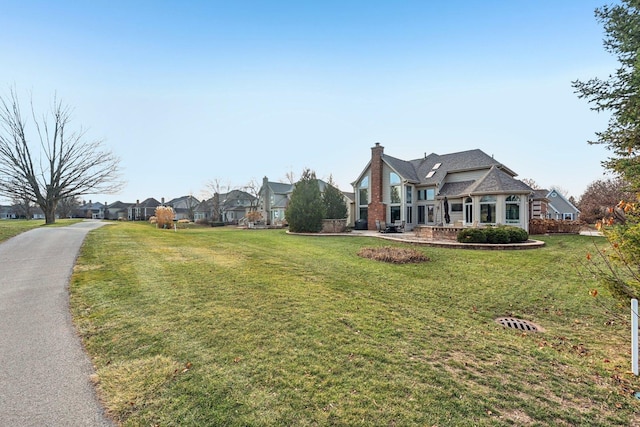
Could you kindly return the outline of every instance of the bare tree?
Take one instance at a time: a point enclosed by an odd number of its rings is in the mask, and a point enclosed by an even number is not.
[[[295,172],[291,169],[285,175],[285,179],[280,181],[285,182],[291,184],[295,184],[297,180],[297,177]]]
[[[75,131],[71,126],[71,109],[54,96],[51,112],[38,118],[31,101],[31,123],[23,117],[16,89],[12,88],[8,97],[0,97],[0,194],[10,198],[23,197],[39,206],[44,213],[46,224],[54,223],[57,205],[63,198],[91,194],[110,194],[121,188],[122,183],[119,179],[119,159],[109,151],[104,150],[100,140],[86,140],[86,132],[82,127]]]
[[[232,187],[230,183],[224,184],[220,178],[215,178],[207,182],[206,187],[206,192],[211,195],[212,203],[212,208],[211,217],[213,222],[219,222],[223,220],[222,204],[220,198],[220,196],[223,192],[226,193],[230,191]]]
[[[60,218],[68,218],[72,216],[76,208],[80,206],[80,200],[75,196],[69,196],[61,199],[58,203],[57,212]]]
[[[250,201],[250,211],[258,210],[257,209],[260,197],[261,183],[254,178],[253,178],[241,189],[253,197]]]
[[[629,184],[620,177],[610,179],[606,179],[594,181],[590,183],[581,197],[577,205],[580,210],[580,219],[588,223],[594,224],[598,221],[612,219],[618,222],[624,222],[624,211],[617,207],[621,200],[633,200],[634,194],[629,189]]]
[[[525,178],[521,179],[521,181],[526,184],[534,190],[538,190],[541,189],[541,188],[536,181],[530,178]]]
[[[12,205],[16,213],[18,218],[32,219],[33,214],[33,210],[34,206],[31,201],[24,197],[14,197],[12,200]]]

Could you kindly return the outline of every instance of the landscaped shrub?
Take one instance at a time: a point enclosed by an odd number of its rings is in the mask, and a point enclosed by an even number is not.
[[[457,241],[461,243],[486,243],[487,237],[483,229],[477,228],[467,228],[460,231],[457,236]]]
[[[529,238],[528,232],[521,228],[517,227],[508,226],[503,228],[509,232],[509,239],[510,243],[519,243],[526,242]]]
[[[156,222],[158,228],[172,228],[172,223],[175,216],[173,208],[166,206],[158,206],[155,211]]]
[[[288,222],[290,231],[295,232],[311,232],[318,233],[322,228],[322,220],[324,216],[325,209],[315,172],[307,169],[303,172],[301,179],[296,183],[288,206],[285,212],[285,217]]]
[[[331,176],[322,196],[322,199],[325,206],[325,212],[324,219],[343,219],[347,217],[348,213],[348,209],[344,199],[344,195],[337,187],[333,181]]]
[[[484,229],[486,235],[486,239],[487,243],[496,244],[506,244],[510,242],[510,237],[508,231],[503,227],[491,227]]]
[[[528,241],[528,233],[524,230],[518,227],[508,226],[499,226],[497,227],[475,228],[467,228],[460,231],[457,236],[457,241],[461,243],[484,243],[497,244],[520,243]]]

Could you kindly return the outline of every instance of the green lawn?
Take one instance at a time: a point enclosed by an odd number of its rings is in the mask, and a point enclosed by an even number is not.
[[[395,245],[387,241],[364,237],[311,237],[286,235],[284,231],[201,228],[174,231],[158,230],[144,223],[120,223],[91,232],[86,241],[71,283],[73,317],[97,369],[95,380],[108,409],[125,426],[282,425],[424,425],[428,426],[615,425],[640,425],[640,401],[632,395],[640,382],[630,374],[628,308],[620,308],[580,267],[595,238],[580,236],[539,237],[548,243],[543,249],[519,251],[479,251],[416,247],[431,259],[423,264],[390,265],[356,256],[362,247]],[[530,320],[545,328],[545,333],[524,333],[497,325],[493,319],[508,315]],[[592,288],[600,290],[596,298],[589,295]]]
[[[11,219],[9,220],[0,220],[0,242],[4,241],[21,233],[37,227],[45,225],[45,220],[17,220]],[[66,226],[81,220],[61,219],[63,220],[57,220],[56,223],[49,226]]]

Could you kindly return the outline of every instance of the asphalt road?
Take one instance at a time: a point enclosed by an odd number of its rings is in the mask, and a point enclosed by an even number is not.
[[[0,426],[20,427],[25,426],[114,426],[105,416],[90,380],[93,368],[72,323],[69,309],[68,286],[73,267],[81,245],[87,232],[104,224],[96,221],[86,221],[71,226],[38,228],[19,235],[0,244]]]

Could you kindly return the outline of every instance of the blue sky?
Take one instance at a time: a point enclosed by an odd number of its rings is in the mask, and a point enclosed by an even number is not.
[[[600,162],[609,155],[604,147],[586,143],[606,127],[608,116],[590,111],[588,104],[574,95],[571,80],[608,76],[617,63],[602,47],[603,32],[592,12],[606,0],[438,1],[259,1],[0,1],[0,93],[6,94],[13,84],[26,100],[31,92],[38,111],[48,106],[54,93],[74,108],[74,123],[89,128],[89,137],[100,139],[121,158],[126,187],[117,195],[87,195],[101,201],[172,198],[190,194],[200,197],[211,179],[236,188],[266,176],[275,182],[309,167],[325,180],[331,174],[341,189],[348,190],[370,158],[370,147],[380,141],[387,154],[410,161],[431,152],[442,154],[479,148],[514,170],[520,178],[531,178],[544,187],[559,186],[578,199],[590,182],[604,177]]]

